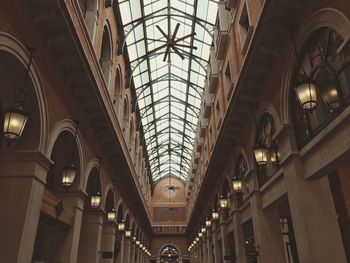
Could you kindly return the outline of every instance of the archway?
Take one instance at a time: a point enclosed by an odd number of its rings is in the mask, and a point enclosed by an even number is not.
[[[109,89],[110,77],[111,73],[112,57],[112,48],[111,41],[110,32],[106,24],[104,27],[102,41],[100,57],[99,61],[103,74],[108,91]],[[110,90],[109,93],[111,93]]]
[[[38,226],[36,236],[32,261],[55,261],[53,260],[69,261],[70,254],[69,251],[73,241],[72,237],[75,230],[74,224],[76,212],[76,208],[71,202],[69,197],[69,192],[78,190],[80,187],[81,150],[78,146],[78,141],[75,131],[66,127],[62,127],[62,130],[54,140],[53,146],[51,150],[50,158],[53,163],[47,174],[46,185],[44,192]],[[76,168],[76,175],[72,184],[68,189],[67,185],[63,185],[63,175],[66,168],[73,163]]]
[[[101,177],[101,164],[100,160],[91,160],[92,167],[88,174],[86,188],[87,198],[85,198],[81,227],[79,244],[78,253],[78,258],[77,262],[81,263],[90,262],[88,261],[98,262],[100,257],[101,245],[102,225],[104,218],[101,208],[101,194],[102,190]]]
[[[0,117],[2,121],[4,112],[18,99],[19,87],[23,87],[25,91],[24,109],[29,116],[21,137],[14,143],[8,145],[1,135],[2,145],[0,149],[0,190],[1,194],[0,203],[2,210],[2,216],[0,220],[1,243],[6,244],[6,248],[2,254],[2,259],[7,262],[13,262],[32,258],[33,249],[44,188],[43,180],[45,180],[50,163],[49,159],[41,155],[45,148],[47,135],[47,110],[44,94],[36,65],[35,55],[33,61],[26,84],[23,86],[29,59],[28,50],[16,39],[6,33],[0,32]],[[2,135],[3,123],[0,127]],[[30,200],[30,202],[23,202],[23,200]]]
[[[97,0],[78,0],[79,6],[82,13],[83,18],[84,18],[87,29],[92,43],[94,43],[95,39],[97,25],[99,16],[98,17],[99,1]]]
[[[115,86],[113,103],[115,112],[118,118],[118,120],[120,120],[120,116],[119,116],[122,99],[121,95],[122,93],[122,86],[123,88],[122,81],[122,73],[120,65],[119,64],[116,70]]]

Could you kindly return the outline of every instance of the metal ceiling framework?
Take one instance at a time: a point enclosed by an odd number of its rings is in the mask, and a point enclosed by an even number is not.
[[[200,108],[210,49],[212,42],[213,32],[217,11],[217,0],[119,0],[118,2],[121,13],[125,38],[121,44],[122,50],[127,47],[130,60],[131,74],[128,80],[129,84],[133,81],[135,86],[137,99],[134,103],[133,108],[138,106],[144,131],[144,139],[147,149],[152,177],[154,181],[170,176],[186,180],[190,165]],[[184,57],[183,61],[172,49],[168,56],[168,61],[163,62],[163,58],[167,48],[159,49],[167,41],[157,27],[158,26],[167,33],[169,40],[178,23],[180,23],[175,40],[184,39],[181,44],[196,47],[188,50],[184,47],[176,47]],[[185,37],[196,32],[194,37],[189,38]]]

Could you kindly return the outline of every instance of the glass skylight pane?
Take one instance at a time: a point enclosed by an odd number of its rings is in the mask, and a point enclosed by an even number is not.
[[[206,31],[203,27],[195,23],[195,16],[209,23],[204,28],[211,28],[215,22],[217,10],[216,3],[210,0],[170,0],[170,8],[167,0],[131,0],[120,4],[123,24],[139,24],[134,20],[142,18],[142,23],[128,34],[127,44],[130,61],[141,61],[133,71],[133,79],[136,90],[140,112],[142,119],[149,158],[155,158],[151,162],[151,171],[154,179],[170,175],[185,178],[187,177],[193,142],[200,106],[206,71],[198,64],[208,60],[212,39],[211,32]],[[178,23],[180,24],[175,40],[195,32],[195,39],[187,38],[178,43],[185,45],[196,45],[197,51],[179,45],[176,50],[184,55],[184,61],[171,47],[167,60],[163,62],[166,46],[154,51],[165,44],[166,37],[156,28],[157,24],[163,32],[171,37]],[[180,145],[179,149],[170,156],[166,154],[162,155],[169,145],[173,146]],[[167,17],[168,10],[172,15],[176,9],[176,14],[187,17],[173,16]],[[130,27],[126,25],[125,30],[127,34]],[[168,32],[168,24],[170,20],[170,32]],[[142,10],[147,17],[142,17]],[[198,10],[193,10],[196,5]]]

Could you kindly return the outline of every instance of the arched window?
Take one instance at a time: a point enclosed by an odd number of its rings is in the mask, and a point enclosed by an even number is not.
[[[165,246],[161,251],[161,257],[163,258],[167,258],[172,262],[171,260],[175,258],[178,258],[179,254],[179,252],[175,246],[168,244],[170,245]]]
[[[343,45],[344,40],[336,31],[330,28],[320,28],[311,35],[303,46],[299,55],[291,82],[291,104],[296,136],[299,147],[303,147],[307,143],[324,127],[349,104],[350,94],[350,69],[349,65],[350,51],[349,45]]]
[[[110,34],[108,29],[106,25],[104,28],[101,50],[100,58],[99,62],[105,79],[107,87],[109,87],[109,81],[111,70],[112,56],[111,43]]]
[[[127,97],[125,97],[124,101],[123,118],[123,130],[125,138],[127,138],[128,127],[129,121],[129,106]]]
[[[121,98],[122,80],[121,69],[119,65],[116,70],[116,74],[115,85],[114,97],[113,102],[115,111],[117,116],[119,115],[119,111],[122,100]]]
[[[257,164],[257,172],[259,184],[261,186],[275,173],[278,167],[278,155],[277,146],[273,140],[273,137],[275,133],[275,127],[274,123],[273,118],[269,113],[264,113],[260,119],[257,128],[257,132],[256,136],[255,141],[254,153]]]
[[[91,40],[94,42],[96,29],[98,20],[98,1],[96,0],[78,0],[80,8],[81,11],[84,18],[87,29]]]

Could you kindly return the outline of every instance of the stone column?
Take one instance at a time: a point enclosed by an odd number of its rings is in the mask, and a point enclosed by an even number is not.
[[[226,213],[227,211],[223,209],[221,209],[220,212],[220,233],[222,244],[222,252],[221,250],[223,262],[230,262],[230,260],[225,260],[224,257],[230,255],[229,251],[229,247],[227,238],[227,234],[226,217]]]
[[[208,263],[212,263],[213,257],[213,253],[211,243],[211,229],[209,228],[207,228],[207,235],[206,244],[208,253],[207,256],[207,261]]]
[[[100,257],[102,234],[103,223],[103,219],[104,213],[99,209],[94,210],[88,210],[84,211],[83,219],[82,221],[80,238],[78,254],[78,261],[76,261],[80,263],[93,262],[99,262]]]
[[[118,255],[115,261],[117,263],[125,263],[124,260],[125,260],[124,257],[125,249],[124,236],[124,232],[119,231],[118,233],[117,231],[117,237],[120,241],[120,250]]]
[[[135,242],[133,239],[130,243],[130,250],[129,263],[134,263],[135,261],[135,245],[136,247]]]
[[[317,263],[340,262],[347,262],[343,244],[333,200],[327,176],[314,180],[304,180],[304,164],[299,154],[292,129],[287,127],[283,132],[280,146],[281,162],[284,172],[285,183],[288,194],[288,198],[299,258],[301,263]],[[313,165],[318,165],[322,160],[316,158]]]
[[[240,217],[239,210],[234,210],[233,215],[233,221],[234,233],[235,241],[234,239],[235,249],[235,253],[236,261],[239,262],[245,262],[246,258],[245,253],[245,246],[244,248],[245,242],[242,229],[240,222]]]
[[[0,254],[0,262],[27,263],[31,262],[41,207],[47,172],[51,163],[41,152],[11,152],[6,150],[0,154],[0,165],[1,169],[0,176],[0,206],[1,210],[0,223],[0,246],[3,250]]]
[[[102,237],[101,250],[101,252],[113,252],[113,256],[114,254],[115,248],[116,228],[116,227],[115,223],[111,223],[107,222],[103,225]],[[100,262],[107,263],[113,263],[113,259],[114,255],[111,259],[102,259],[102,255],[100,255]]]
[[[212,224],[213,233],[212,236],[213,245],[214,249],[213,254],[214,252],[214,256],[215,262],[213,263],[223,263],[221,262],[220,261],[220,256],[219,252],[220,253],[218,244],[217,233],[217,223],[214,221]]]
[[[252,217],[253,221],[255,241],[256,245],[259,249],[257,249],[259,252],[259,258],[262,262],[281,263],[286,263],[286,258],[284,250],[284,245],[280,225],[280,217],[277,208],[272,208],[262,211],[261,202],[261,197],[259,192],[255,192],[250,199]]]
[[[80,236],[81,230],[82,219],[84,207],[84,201],[86,198],[86,194],[80,191],[69,191],[61,196],[63,200],[73,206],[74,210],[73,221],[72,227],[70,228],[68,236],[66,237],[64,245],[62,247],[59,258],[61,262],[73,263],[77,262],[79,243]]]
[[[132,241],[132,237],[125,237],[125,263],[132,263],[131,258],[131,251]]]

